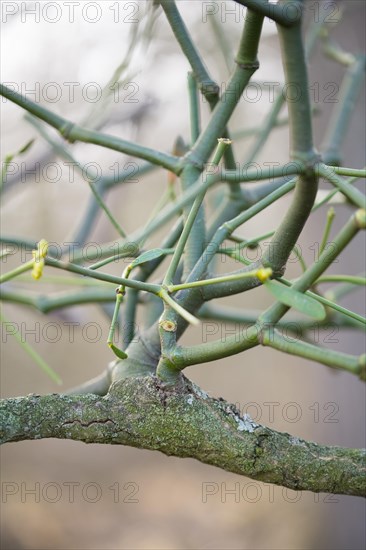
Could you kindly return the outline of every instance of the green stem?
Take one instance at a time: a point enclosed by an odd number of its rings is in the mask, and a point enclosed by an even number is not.
[[[297,0],[293,2],[296,8],[296,11],[284,10],[281,3],[277,4],[269,3],[265,0],[236,0],[234,1],[252,10],[256,13],[271,19],[282,26],[289,27],[293,25],[297,22],[302,10],[301,1]]]
[[[328,276],[323,276],[319,278],[316,282],[318,285],[318,283],[327,282],[346,282],[357,285],[365,285],[366,283],[366,278],[361,276],[339,275],[326,275]]]
[[[365,168],[361,169],[347,168],[348,167],[330,166],[332,167],[327,166],[337,174],[352,177],[362,178],[366,178],[366,170]]]
[[[358,56],[355,62],[347,70],[342,82],[338,99],[333,111],[331,120],[322,146],[324,162],[328,164],[340,164],[340,152],[342,143],[347,133],[348,126],[359,94],[364,77],[365,67],[365,56]]]
[[[312,212],[316,211],[319,208],[325,204],[333,199],[336,195],[340,193],[340,192],[336,189],[327,194],[324,198],[320,199],[317,198],[314,205],[312,209]],[[358,178],[357,177],[353,177],[348,179],[348,183],[351,184],[355,182]],[[341,197],[344,198],[344,196]]]
[[[319,248],[319,255],[322,253],[326,246],[328,242],[328,239],[331,229],[335,216],[335,211],[333,207],[332,207],[328,210],[327,214],[327,218],[324,232]]]
[[[200,321],[176,302],[169,296],[168,292],[163,289],[159,292],[159,295],[168,306],[169,306],[184,319],[189,323],[193,325],[199,325]]]
[[[253,181],[257,182],[266,179],[271,179],[296,175],[300,175],[304,170],[303,164],[295,161],[296,162],[291,162],[285,165],[272,167],[266,167],[258,169],[246,169],[246,164],[238,170],[222,170],[220,174],[220,180],[232,183],[236,183]]]
[[[209,342],[185,348],[178,345],[171,354],[171,359],[177,369],[182,370],[188,366],[198,364],[215,361],[226,357],[240,353],[258,345],[260,330],[255,326],[251,326],[242,331],[238,334],[232,335],[225,337],[224,342],[222,338],[213,342]]]
[[[186,248],[184,256],[184,270],[182,276],[183,281],[187,275],[195,264],[197,260],[201,255],[206,239],[206,231],[205,214],[203,202],[207,190],[202,184],[201,189],[196,196],[194,203],[191,207],[187,205],[184,209],[184,214],[185,222],[180,241],[184,239],[184,246],[186,243]],[[181,184],[183,192],[194,186],[198,178],[202,180],[202,175],[200,178],[200,169],[192,165],[188,165],[184,167],[181,177]],[[179,241],[176,251],[180,259],[183,252],[183,247],[182,249]],[[165,277],[168,283],[172,282],[169,278],[169,271]],[[175,274],[178,263],[173,269]],[[176,261],[173,256],[172,262]]]
[[[152,170],[155,166],[149,163],[142,164],[138,166],[133,163],[129,163],[121,172],[110,177],[104,176],[98,186],[98,190],[102,199],[105,192],[117,185],[129,181],[132,177],[135,178],[140,177]],[[72,242],[79,243],[79,248],[83,247],[96,221],[97,216],[99,213],[99,206],[92,195],[79,226],[71,239]]]
[[[188,30],[178,10],[174,0],[160,0],[160,3],[165,13],[176,39],[178,42],[193,71],[199,87],[201,91],[209,102],[216,101],[219,93],[219,87],[211,78],[192,40]]]
[[[127,236],[125,232],[117,221],[114,217],[112,213],[106,204],[102,199],[95,186],[91,181],[89,184],[90,189],[93,194],[96,201],[102,210],[103,210],[113,226],[116,230],[120,237],[124,238],[128,237]]]
[[[327,318],[320,322],[304,318],[288,313],[285,318],[281,319],[276,324],[277,328],[284,328],[290,332],[298,333],[298,331],[305,332],[313,328],[341,327],[364,330],[364,325],[349,318],[343,315],[333,315],[331,319]],[[262,312],[259,310],[244,310],[231,307],[204,304],[204,306],[200,309],[199,314],[200,319],[209,319],[236,324],[250,325],[254,325]]]
[[[293,161],[303,163],[305,172],[299,176],[292,204],[274,235],[269,248],[265,253],[263,259],[263,265],[267,265],[272,268],[275,273],[282,274],[288,259],[310,214],[316,197],[318,185],[318,178],[314,168],[318,158],[314,151],[313,146],[311,115],[311,107],[309,93],[308,77],[301,31],[301,19],[290,28],[278,27],[286,83],[292,86],[296,85],[296,89],[301,91],[301,108],[299,108],[299,101],[288,101],[288,108],[290,124],[290,156]],[[287,8],[291,2],[287,0],[283,0],[279,5],[280,8]]]
[[[52,369],[36,351],[33,347],[29,345],[22,335],[19,333],[19,329],[13,326],[14,330],[12,334],[16,340],[24,350],[41,369],[53,380],[56,384],[61,385],[62,381],[58,374]],[[0,320],[2,324],[8,324],[9,322],[5,319],[4,315],[0,312]]]
[[[223,132],[233,112],[239,101],[242,94],[252,75],[257,69],[259,65],[257,57],[258,46],[263,23],[263,17],[250,11],[247,14],[236,60],[236,67],[227,85],[227,88],[217,104],[213,112],[210,120],[206,128],[201,134],[191,151],[186,158],[186,162],[190,162],[202,165],[207,162],[211,154],[215,147],[217,136],[223,136]]]
[[[30,260],[24,264],[0,276],[0,284],[4,283],[10,280],[27,271],[28,271],[32,270],[34,261]]]
[[[345,51],[336,43],[329,39],[329,33],[324,33],[325,35],[323,39],[323,50],[326,56],[335,61],[347,67],[352,66],[355,62],[355,56]]]
[[[361,229],[365,227],[365,212],[361,210],[356,212],[350,219],[340,232],[336,236],[333,241],[333,246],[325,249],[320,256],[317,262],[313,263],[301,277],[294,283],[293,288],[303,293],[315,283],[315,282],[339,255],[358,232]],[[277,302],[263,313],[259,320],[265,323],[276,323],[288,311],[289,307],[281,303]]]
[[[127,251],[120,254],[116,255],[115,254],[110,257],[95,263],[89,266],[89,269],[91,269],[95,270],[116,261],[116,260],[124,258],[136,258],[142,251],[137,246],[134,251]]]
[[[203,192],[199,193],[188,215],[181,235],[177,245],[170,264],[165,275],[163,283],[164,285],[168,285],[172,284],[175,274],[183,253],[184,249],[191,234],[198,213],[200,209],[206,193],[206,189],[203,189]],[[226,139],[219,139],[217,149],[213,161],[213,166],[218,166],[221,159],[227,146],[231,144],[231,141]],[[200,257],[202,250],[198,250],[198,257]]]
[[[282,352],[301,357],[323,364],[332,368],[346,370],[358,376],[361,372],[361,363],[359,357],[324,348],[319,347],[312,344],[291,338],[285,338],[276,330],[269,329],[262,332],[261,339],[261,344],[265,346],[269,346]]]
[[[45,260],[46,265],[71,272],[76,273],[96,279],[137,289],[155,294],[158,294],[160,290],[160,285],[142,282],[131,279],[120,277],[118,277],[97,271],[74,264],[60,261],[52,258],[46,257]]]
[[[108,336],[107,343],[108,345],[113,344],[114,344],[114,336],[116,327],[118,323],[120,306],[123,300],[123,295],[120,290],[116,295],[116,298],[114,311],[112,319]]]
[[[189,94],[190,116],[191,140],[192,146],[197,140],[201,130],[200,119],[200,110],[198,98],[197,87],[197,83],[193,72],[188,72],[188,88]]]
[[[319,164],[318,169],[319,175],[327,180],[335,186],[348,198],[351,203],[360,208],[366,208],[366,200],[364,195],[356,188],[352,186],[345,180],[334,172],[332,168],[327,166],[324,164]]]
[[[71,142],[79,141],[98,145],[130,155],[139,158],[144,159],[152,163],[163,167],[175,173],[180,173],[179,160],[177,157],[129,142],[116,137],[83,128],[54,113],[1,84],[0,85],[0,95],[13,102],[56,129],[67,140]]]
[[[135,332],[136,309],[137,309],[139,294],[137,290],[132,289],[128,289],[126,293],[124,316],[124,323],[123,340],[124,350],[130,344],[134,336]],[[162,263],[165,257],[162,255],[154,260],[142,265],[135,275],[135,279],[142,281],[146,281]],[[179,219],[168,234],[163,240],[160,248],[165,250],[175,245],[181,234],[183,225],[182,220]],[[151,316],[150,310],[155,308],[156,303],[152,302],[145,305],[145,310],[144,315],[145,319]],[[162,303],[157,297],[155,298],[159,305]],[[155,297],[150,294],[150,298]]]
[[[240,280],[246,278],[257,277],[258,269],[256,269],[251,271],[235,274],[218,277],[211,279],[206,279],[198,281],[193,282],[189,282],[175,285],[169,285],[168,290],[170,293],[190,288],[197,288],[214,284],[224,283],[234,281]]]
[[[220,88],[216,82],[211,78],[199,53],[194,44],[186,26],[178,10],[174,0],[162,0],[161,4],[167,18],[174,34],[180,46],[192,69],[198,86],[202,94],[208,102],[211,110],[213,110],[219,101],[220,95]],[[225,155],[225,163],[228,168],[235,168],[235,161],[232,148],[226,150]],[[216,135],[216,137],[223,136],[230,140],[229,132],[225,126]],[[197,162],[192,156],[194,166]],[[196,142],[197,138],[192,143]]]
[[[45,296],[41,294],[37,296],[21,294],[18,292],[13,292],[1,289],[0,298],[3,301],[24,305],[31,306],[45,314],[55,310],[67,307],[72,307],[80,305],[98,303],[106,303],[115,302],[116,296],[115,289],[86,289],[81,292],[73,292],[65,294],[63,293],[59,296]]]

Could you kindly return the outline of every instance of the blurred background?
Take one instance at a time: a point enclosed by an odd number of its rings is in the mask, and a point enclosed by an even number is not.
[[[364,501],[357,498],[296,492],[253,481],[186,459],[169,458],[157,452],[56,440],[13,443],[1,449],[2,502],[1,507],[1,540],[3,549],[280,549],[361,549],[365,546]],[[187,92],[187,64],[162,13],[153,11],[151,2],[82,2],[2,2],[1,80],[68,119],[164,151],[172,151],[177,134],[190,139]],[[365,446],[365,391],[361,382],[345,372],[336,372],[324,366],[259,347],[242,355],[187,369],[186,375],[214,396],[222,396],[261,423],[323,444],[356,447]],[[18,106],[2,101],[2,160],[34,138],[33,146],[12,165],[2,199],[2,234],[62,244],[75,239],[91,194],[84,177],[76,173],[73,179],[63,158],[56,156]],[[110,325],[105,311],[98,305],[76,306],[55,311],[47,316],[29,307],[4,303],[3,317],[25,334],[26,340],[63,379],[61,388],[48,378],[11,336],[2,330],[2,397],[63,391],[100,373],[113,358],[105,343]],[[231,68],[245,13],[235,2],[179,1],[178,5],[213,78],[224,88]],[[261,126],[274,101],[264,81],[282,86],[284,81],[275,24],[266,21],[259,51],[260,68],[253,78],[259,85],[248,89],[229,124],[233,132]],[[166,171],[156,170],[115,187],[108,193],[107,204],[128,233],[143,225],[169,183]],[[332,110],[337,103],[345,68],[326,57],[318,44],[309,62],[310,86],[316,112],[314,127],[316,146],[320,149]],[[358,1],[308,3],[307,26],[314,22],[326,9],[333,36],[345,51],[357,54],[365,52],[365,3]],[[342,165],[359,168],[365,165],[364,86],[355,105],[344,141]],[[116,152],[85,144],[75,144],[69,149],[82,165],[93,163],[109,175],[133,160]],[[359,355],[366,350],[363,332],[329,329],[311,335],[322,345]],[[290,198],[278,202],[237,232],[248,239],[274,229],[288,207]],[[288,162],[288,127],[276,128],[257,159],[258,164]],[[359,236],[331,268],[329,272],[357,274],[365,269],[363,236]],[[326,206],[317,211],[299,239],[305,260],[311,262],[323,232],[326,210]],[[72,289],[43,279],[33,283],[30,276],[8,286],[33,296]],[[260,289],[224,300],[223,304],[245,309],[264,308],[272,299]],[[89,234],[88,243],[104,243],[119,238],[107,218],[101,213]],[[120,95],[106,102],[99,93],[118,72],[123,84]],[[199,343],[213,331],[211,322],[203,322],[202,328],[186,331],[184,343]],[[363,314],[365,298],[362,288],[343,299],[341,304]],[[255,137],[234,140],[236,159],[242,164]],[[331,237],[344,224],[351,214],[351,207],[338,205]],[[234,326],[226,324],[216,326],[215,338],[224,337]],[[3,272],[20,263],[19,253],[3,262]],[[210,193],[208,208],[212,216],[219,196],[216,191]],[[298,262],[292,261],[286,274],[294,276],[300,272]],[[203,125],[208,119],[208,105],[201,100]],[[121,274],[124,263],[108,266],[110,272]],[[217,268],[226,272],[236,266],[222,262]],[[164,235],[164,227],[150,245],[157,244]],[[59,275],[54,269],[45,274]],[[143,323],[143,311],[137,321]]]

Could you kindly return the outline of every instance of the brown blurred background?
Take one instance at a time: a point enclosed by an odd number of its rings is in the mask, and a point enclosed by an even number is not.
[[[189,460],[168,458],[161,454],[128,448],[84,444],[68,441],[46,440],[6,445],[1,451],[2,498],[1,511],[1,540],[3,549],[293,549],[362,549],[365,543],[364,502],[357,498],[299,493],[253,481]],[[106,2],[79,4],[70,23],[70,8],[58,2],[59,10],[47,2],[26,2],[40,17],[21,11],[20,3],[2,2],[2,81],[21,83],[27,90],[39,88],[41,103],[47,104],[44,92],[51,81],[59,84],[63,97],[47,106],[78,123],[98,105],[79,90],[93,91],[89,84],[105,85],[126,54],[132,26],[143,25],[146,2]],[[289,357],[267,349],[254,349],[240,356],[188,369],[186,374],[213,396],[222,396],[261,423],[320,443],[356,447],[365,446],[365,389],[356,378],[301,359]],[[26,338],[63,379],[62,390],[45,376],[12,338],[2,335],[2,396],[61,391],[100,373],[112,358],[106,344],[109,320],[99,306],[70,307],[46,316],[29,308],[5,304],[3,309],[6,319],[37,333]],[[136,48],[127,77],[131,86],[113,107],[103,130],[162,150],[171,151],[177,134],[189,138],[186,74],[189,68],[163,17],[159,16],[149,48]],[[36,143],[20,162],[57,162],[63,174],[57,183],[51,165],[49,175],[12,184],[2,200],[2,233],[62,243],[72,240],[89,197],[87,185],[79,175],[71,182],[62,159],[47,156],[47,146],[23,117],[23,111],[7,102],[2,105],[2,159],[36,136]],[[235,52],[243,16],[233,2],[183,2],[178,4],[215,80],[224,84],[229,74],[211,25],[204,17],[208,5],[213,6],[229,47]],[[129,232],[142,224],[168,183],[166,173],[156,170],[138,182],[119,185],[108,196],[109,207]],[[309,2],[308,20],[315,18],[316,10],[329,9],[329,17],[338,17],[345,6],[343,18],[332,34],[347,52],[364,53],[364,2],[332,3]],[[318,113],[314,123],[316,145],[320,147],[333,105],[325,101],[329,82],[340,86],[345,69],[324,57],[318,46],[310,63],[310,84],[319,87]],[[354,110],[344,144],[343,165],[355,167],[365,166],[364,87]],[[275,25],[267,21],[260,49],[261,67],[254,80],[284,83]],[[237,106],[231,126],[235,130],[259,125],[272,104],[263,87],[260,102],[253,102],[251,94]],[[130,158],[94,146],[75,144],[72,152],[81,163],[96,162],[109,174],[114,161],[122,167]],[[319,344],[357,354],[365,350],[364,334],[345,330],[334,334],[326,331],[319,332]],[[285,163],[288,159],[288,131],[285,127],[276,129],[257,161]],[[273,229],[286,210],[287,200],[282,200],[239,232],[247,238]],[[364,270],[364,240],[360,235],[330,271],[356,273]],[[321,240],[326,210],[320,209],[299,240],[307,261],[313,260],[314,244]],[[246,308],[262,308],[271,302],[262,289],[226,300],[226,304]],[[116,239],[116,233],[102,214],[88,240],[99,243]],[[341,303],[363,313],[365,298],[362,288]],[[211,327],[203,323],[202,329],[189,330],[183,342],[199,343]],[[21,284],[26,292],[45,293],[58,287],[41,282]],[[346,222],[352,210],[339,205],[332,235]],[[239,141],[234,145],[238,161],[242,162],[251,141]],[[77,83],[74,103],[68,103],[69,82]],[[70,339],[67,324],[77,322],[74,341]],[[60,339],[54,343],[55,335],[50,322],[60,328]],[[87,323],[96,323],[100,332],[86,331]],[[293,263],[287,273],[299,274],[299,264]],[[227,325],[220,328],[216,338],[233,328]],[[202,117],[207,121],[208,107],[202,103]],[[115,265],[109,271],[120,274],[122,265]],[[228,262],[219,266],[223,271],[231,268]]]

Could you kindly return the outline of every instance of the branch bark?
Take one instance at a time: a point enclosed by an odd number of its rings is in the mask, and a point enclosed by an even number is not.
[[[24,397],[5,399],[0,402],[1,443],[48,438],[70,439],[91,443],[118,444],[159,451],[167,455],[194,458],[202,462],[261,481],[284,486],[291,489],[362,496],[366,493],[365,450],[349,449],[319,445],[256,424],[247,416],[242,417],[234,406],[221,399],[214,399],[182,376],[179,386],[166,388],[156,376],[125,378],[112,385],[108,394],[103,397],[91,394],[79,395],[31,395]]]

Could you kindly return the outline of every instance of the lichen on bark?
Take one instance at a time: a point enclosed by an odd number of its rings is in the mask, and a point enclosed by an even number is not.
[[[255,423],[246,415],[242,416],[235,406],[222,399],[213,398],[182,376],[177,386],[165,386],[155,375],[140,377],[129,377],[114,383],[105,397],[91,394],[73,395],[52,394],[42,396],[33,394],[23,397],[5,399],[0,402],[1,443],[48,438],[71,439],[88,443],[118,444],[160,451],[167,455],[194,458],[204,463],[258,480],[284,486],[296,490],[365,496],[366,490],[366,450],[348,449],[318,445]]]

